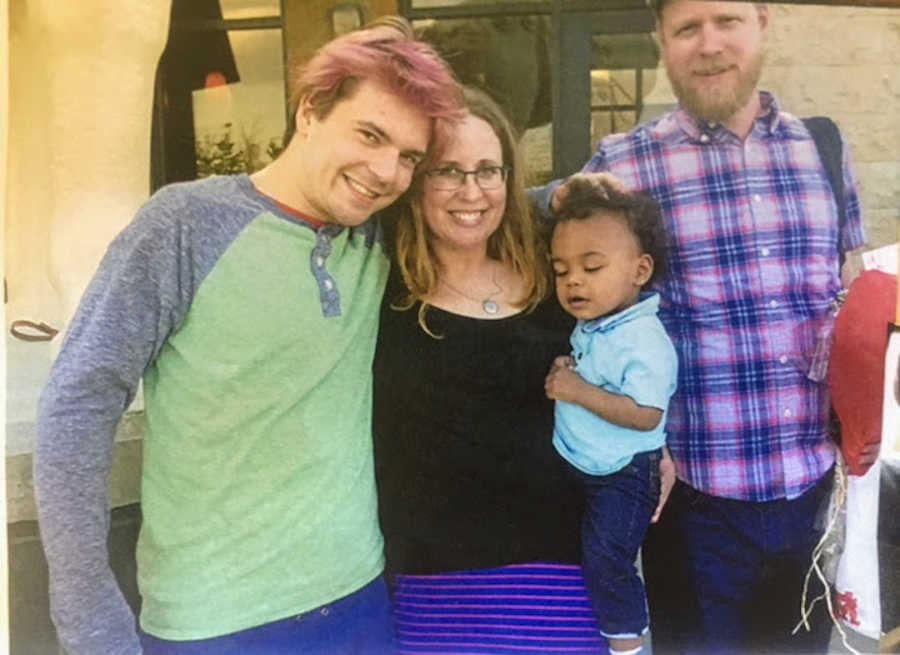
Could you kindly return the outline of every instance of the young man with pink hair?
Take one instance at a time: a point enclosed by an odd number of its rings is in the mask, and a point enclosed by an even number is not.
[[[403,194],[439,125],[458,116],[459,90],[450,70],[430,47],[414,39],[407,22],[393,18],[325,44],[298,74],[294,133],[280,157],[257,174],[213,178],[166,187],[154,195],[110,247],[83,298],[41,400],[35,462],[35,484],[41,532],[49,566],[52,613],[61,644],[69,655],[122,654],[384,653],[393,648],[393,623],[383,578],[383,540],[378,526],[371,440],[371,371],[380,303],[389,268],[376,223],[368,218]],[[142,601],[139,627],[112,574],[106,544],[109,521],[107,486],[115,427],[143,379],[145,405],[141,532],[137,548],[138,580]]]

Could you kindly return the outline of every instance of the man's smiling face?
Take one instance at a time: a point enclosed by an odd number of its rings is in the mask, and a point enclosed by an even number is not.
[[[301,140],[302,172],[298,173],[297,184],[304,202],[295,208],[325,222],[348,226],[359,225],[376,212],[388,206],[408,188],[415,168],[425,154],[431,135],[431,121],[416,107],[374,82],[362,79],[349,94],[338,100],[328,113],[319,118],[309,107],[301,106],[297,113],[295,139]]]
[[[769,24],[768,7],[748,2],[721,2],[706,0],[675,0],[665,5],[657,27],[666,69],[676,95],[684,108],[696,118],[711,122],[725,122],[751,102],[760,77],[764,56],[763,47]]]

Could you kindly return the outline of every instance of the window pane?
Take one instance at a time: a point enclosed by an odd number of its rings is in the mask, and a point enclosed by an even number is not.
[[[412,0],[411,5],[414,8],[424,8],[447,7],[463,5],[486,5],[509,4],[511,0]],[[545,2],[545,0],[515,0],[516,3],[534,3]]]
[[[532,176],[538,181],[548,179],[552,171],[551,122],[551,74],[549,62],[549,21],[547,17],[526,15],[494,18],[448,19],[417,21],[414,26],[421,36],[435,45],[452,67],[463,83],[485,89],[503,107],[511,121],[523,136],[524,154]]]
[[[281,14],[281,5],[280,0],[219,0],[224,20],[278,16]]]
[[[241,30],[228,33],[240,81],[228,84],[213,74],[208,75],[206,87],[192,92],[197,176],[255,171],[269,163],[282,149],[281,142],[285,127],[285,107],[281,30]]]
[[[593,144],[607,134],[629,130],[637,124],[639,118],[646,120],[645,99],[654,86],[657,78],[658,50],[649,33],[592,36],[591,105],[591,139]]]
[[[592,142],[595,144],[603,137],[609,134],[623,132],[631,130],[637,124],[635,111],[626,111],[605,109],[592,111],[591,116],[591,134]]]

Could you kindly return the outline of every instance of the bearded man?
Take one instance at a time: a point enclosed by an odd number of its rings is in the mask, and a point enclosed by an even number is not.
[[[655,536],[652,532],[644,556],[654,638],[663,638],[669,628],[686,629],[690,618],[683,612],[696,600],[699,618],[688,638],[688,649],[700,652],[813,652],[827,649],[828,626],[792,637],[791,630],[799,621],[803,579],[824,526],[818,518],[828,500],[836,451],[827,434],[828,390],[808,375],[820,332],[840,287],[843,256],[864,243],[856,184],[843,148],[845,221],[840,222],[837,202],[810,132],[801,120],[783,110],[774,95],[757,89],[772,17],[766,5],[702,0],[657,0],[655,7],[661,52],[680,106],[629,133],[604,137],[583,173],[611,172],[629,188],[649,192],[661,205],[670,237],[670,276],[659,286],[662,302],[659,312],[680,357],[678,390],[672,400],[667,424],[668,444],[680,478]],[[655,572],[682,568],[690,594],[679,588],[678,604],[663,609],[655,604]],[[760,626],[753,623],[767,607],[779,607]],[[549,196],[554,207],[565,192],[565,184]]]

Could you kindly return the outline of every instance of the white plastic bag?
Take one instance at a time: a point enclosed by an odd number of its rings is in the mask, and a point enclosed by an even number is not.
[[[849,475],[846,502],[846,525],[844,549],[838,565],[834,596],[834,614],[846,625],[855,631],[878,641],[881,634],[881,610],[879,580],[878,545],[878,515],[881,463],[877,460],[863,476]]]

